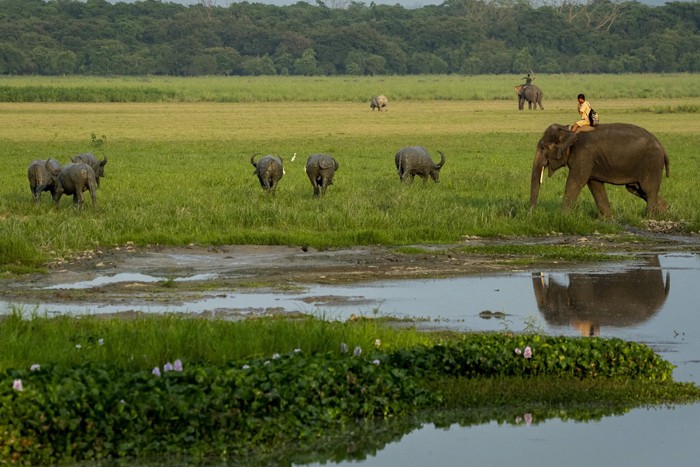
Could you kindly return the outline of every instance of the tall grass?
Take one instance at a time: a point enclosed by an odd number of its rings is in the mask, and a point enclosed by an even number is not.
[[[148,370],[169,361],[180,359],[191,364],[220,365],[252,358],[267,358],[276,353],[285,354],[298,349],[307,354],[339,352],[344,342],[352,353],[357,345],[367,351],[379,346],[386,351],[411,347],[440,339],[438,335],[422,333],[411,329],[397,330],[378,321],[365,319],[342,323],[307,317],[296,319],[262,319],[231,322],[165,315],[160,317],[140,316],[133,319],[104,319],[94,316],[49,318],[33,315],[31,310],[14,309],[13,314],[0,320],[0,339],[4,350],[0,354],[0,370],[11,368],[28,368],[33,364],[55,364],[68,367],[90,362],[128,370]]]
[[[321,102],[332,101],[367,102],[375,94],[385,94],[392,101],[451,100],[511,100],[514,94],[513,86],[522,82],[521,75],[462,76],[458,75],[420,75],[416,76],[387,76],[365,77],[338,76],[300,77],[276,76],[252,77],[223,77],[217,76],[190,78],[164,77],[121,77],[103,78],[80,76],[58,77],[0,77],[0,102],[266,102]],[[534,83],[543,89],[546,99],[574,99],[579,92],[601,99],[700,98],[696,74],[663,74],[583,75],[557,74],[552,75],[538,75]]]

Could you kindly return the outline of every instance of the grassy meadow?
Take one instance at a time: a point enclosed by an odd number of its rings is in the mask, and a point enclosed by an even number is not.
[[[18,272],[43,266],[47,261],[83,250],[108,247],[133,242],[138,245],[225,244],[277,244],[328,247],[374,244],[458,243],[465,236],[508,236],[564,234],[617,233],[627,226],[644,227],[644,203],[620,187],[607,187],[614,215],[611,221],[599,218],[590,193],[584,188],[575,211],[564,214],[560,208],[566,173],[565,168],[543,184],[537,210],[529,212],[529,179],[536,143],[549,123],[569,123],[577,119],[575,95],[584,91],[604,122],[631,122],[646,128],[657,136],[670,154],[671,178],[663,180],[661,192],[672,208],[659,219],[679,222],[687,233],[700,230],[700,196],[694,188],[700,171],[698,117],[700,101],[694,75],[587,76],[583,87],[579,76],[538,76],[536,83],[545,89],[544,111],[518,111],[512,86],[520,81],[518,76],[455,77],[451,76],[335,78],[0,78],[0,133],[0,148],[5,168],[0,173],[0,266]],[[26,172],[31,160],[53,158],[64,164],[75,154],[90,151],[109,159],[98,195],[98,212],[87,203],[82,213],[73,209],[70,197],[63,198],[57,211],[46,192],[37,206],[32,204]],[[412,186],[399,184],[393,160],[395,151],[408,145],[425,145],[438,160],[437,149],[447,156],[440,183],[415,181]],[[40,88],[73,89],[86,96],[102,89],[139,99],[138,88],[145,86],[175,97],[154,102],[16,102],[2,93],[41,93]],[[315,199],[303,169],[307,155],[320,152],[332,154],[341,164],[334,183],[324,199]],[[282,155],[286,171],[275,196],[263,194],[248,159],[253,153]],[[381,92],[390,98],[389,112],[370,112],[369,98]],[[92,134],[107,141],[101,148],[92,148]]]

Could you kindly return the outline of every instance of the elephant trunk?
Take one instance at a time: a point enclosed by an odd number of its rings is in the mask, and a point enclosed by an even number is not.
[[[531,178],[531,186],[530,209],[534,209],[537,203],[540,186],[541,185],[545,167],[547,166],[547,161],[543,153],[542,149],[538,147],[533,163]]]

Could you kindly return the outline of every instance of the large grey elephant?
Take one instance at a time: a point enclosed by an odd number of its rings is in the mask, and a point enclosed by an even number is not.
[[[605,274],[594,274],[574,273],[568,274],[568,285],[561,283],[551,276],[547,278],[541,273],[532,273],[532,283],[538,307],[547,323],[557,326],[572,326],[585,335],[599,335],[600,328],[606,326],[621,327],[630,326],[644,322],[656,314],[664,304],[670,289],[670,275],[666,273],[665,282],[658,258],[655,254],[646,263],[632,270]]]
[[[543,94],[541,90],[538,86],[531,84],[525,84],[523,85],[518,85],[514,88],[518,96],[518,106],[519,110],[524,110],[524,101],[528,101],[528,108],[536,110],[539,104],[540,109],[544,110],[542,103]]]
[[[551,177],[555,171],[565,166],[569,169],[563,201],[564,210],[573,207],[582,188],[587,184],[602,216],[608,217],[612,214],[604,184],[625,185],[628,191],[647,202],[647,215],[665,211],[669,205],[659,194],[664,167],[669,177],[669,161],[667,153],[656,137],[643,128],[631,124],[613,123],[600,125],[591,131],[581,132],[572,132],[567,125],[553,124],[546,129],[536,148],[531,177],[531,192],[530,201],[531,209],[535,209],[545,167]]]

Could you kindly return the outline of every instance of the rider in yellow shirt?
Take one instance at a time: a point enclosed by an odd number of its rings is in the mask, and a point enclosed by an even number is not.
[[[571,130],[575,132],[581,127],[586,126],[590,126],[589,115],[591,111],[591,106],[586,100],[584,94],[578,94],[578,112],[581,116],[581,120],[577,121],[572,125]]]

